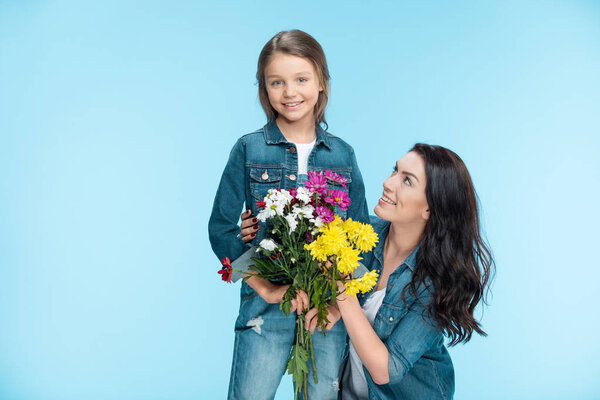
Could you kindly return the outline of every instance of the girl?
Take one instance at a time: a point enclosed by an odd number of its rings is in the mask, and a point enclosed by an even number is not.
[[[374,211],[378,215],[370,220],[380,237],[377,247],[365,256],[365,264],[380,274],[376,287],[362,299],[343,294],[337,297],[336,306],[330,307],[328,330],[341,316],[351,341],[349,355],[342,376],[341,396],[344,400],[363,399],[451,399],[454,392],[454,374],[452,362],[444,344],[444,334],[450,338],[450,345],[469,341],[474,332],[486,335],[472,314],[484,295],[493,266],[491,254],[481,237],[476,196],[469,174],[462,160],[454,153],[442,147],[418,144],[396,163],[393,174],[383,183],[384,191]],[[306,314],[307,328],[313,333],[318,319],[314,308]]]
[[[348,191],[352,201],[346,216],[368,223],[368,215],[362,178],[351,145],[325,131],[320,124],[327,126],[324,114],[329,94],[329,74],[324,53],[317,41],[305,32],[293,30],[278,33],[263,47],[258,61],[257,76],[260,101],[269,122],[262,128],[241,137],[232,149],[216,195],[209,223],[209,236],[213,250],[219,259],[245,257],[254,252],[245,241],[261,242],[267,229],[253,228],[246,241],[242,239],[237,224],[239,214],[244,203],[249,212],[244,215],[257,214],[256,201],[262,200],[270,188],[291,189],[304,182],[308,170],[332,170],[348,178]],[[295,333],[295,315],[286,316],[278,307],[288,287],[254,277],[242,283],[239,315],[235,324],[235,340],[228,399],[249,399],[256,400],[273,398],[285,369]],[[319,383],[315,384],[310,370],[308,382],[308,397],[314,399],[337,399],[339,372],[343,362],[346,334],[344,326],[340,322],[326,336],[314,335],[313,342]],[[306,296],[302,293],[294,304],[300,310],[308,304]],[[234,274],[234,279],[239,279],[240,274]]]

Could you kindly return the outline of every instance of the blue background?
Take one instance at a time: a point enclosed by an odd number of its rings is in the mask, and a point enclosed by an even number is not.
[[[591,1],[413,2],[316,1],[138,2],[20,1],[0,0],[0,394],[2,400],[223,399],[227,390],[240,287],[221,283],[206,232],[213,197],[229,151],[238,137],[263,125],[266,120],[258,102],[254,68],[263,43],[281,29],[301,28],[317,38],[326,51],[332,76],[332,94],[327,114],[330,130],[354,146],[366,183],[369,208],[373,207],[395,162],[417,141],[445,145],[461,155],[471,172],[480,197],[485,228],[497,261],[497,277],[482,322],[489,335],[451,349],[456,371],[456,399],[596,399],[600,397],[600,313],[597,309],[600,277],[597,253],[600,129],[600,3]],[[286,375],[276,398],[291,398],[291,381]]]

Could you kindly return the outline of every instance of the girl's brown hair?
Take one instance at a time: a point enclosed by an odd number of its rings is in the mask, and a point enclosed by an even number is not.
[[[325,55],[321,46],[312,36],[300,30],[291,30],[289,31],[282,31],[278,33],[265,44],[259,56],[256,76],[258,81],[260,102],[268,120],[272,120],[277,118],[277,112],[271,105],[267,94],[265,78],[265,69],[271,57],[277,52],[302,57],[312,62],[317,72],[322,90],[319,94],[318,98],[314,111],[316,125],[323,123],[326,127],[325,110],[328,101],[329,93],[329,83],[330,77]]]

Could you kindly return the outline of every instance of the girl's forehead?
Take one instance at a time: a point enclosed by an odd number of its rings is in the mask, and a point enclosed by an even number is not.
[[[309,59],[299,56],[285,53],[281,52],[277,52],[271,56],[266,66],[266,70],[282,69],[289,70],[304,70],[307,72],[316,72],[313,63]]]

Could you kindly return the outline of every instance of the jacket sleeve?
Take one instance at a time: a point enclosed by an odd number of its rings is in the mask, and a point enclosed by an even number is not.
[[[369,219],[368,208],[366,200],[364,182],[356,160],[354,150],[351,151],[351,161],[352,171],[350,187],[348,195],[350,196],[351,202],[348,212],[348,216],[354,220],[364,223],[370,223]]]
[[[443,338],[441,331],[433,321],[425,314],[423,305],[419,301],[415,301],[408,312],[397,325],[385,343],[389,353],[388,362],[389,382],[385,385],[378,386],[381,388],[387,385],[391,387],[399,383],[418,360],[430,349]],[[376,385],[368,373],[368,371],[364,368],[369,386]],[[419,293],[420,298],[427,303],[428,292],[426,291]]]
[[[230,153],[229,158],[221,178],[220,183],[214,201],[208,227],[209,233],[209,239],[213,250],[219,260],[228,257],[232,260],[236,259],[246,251],[248,247],[239,236],[240,230],[238,223],[245,199],[245,143],[241,137],[234,146]]]

